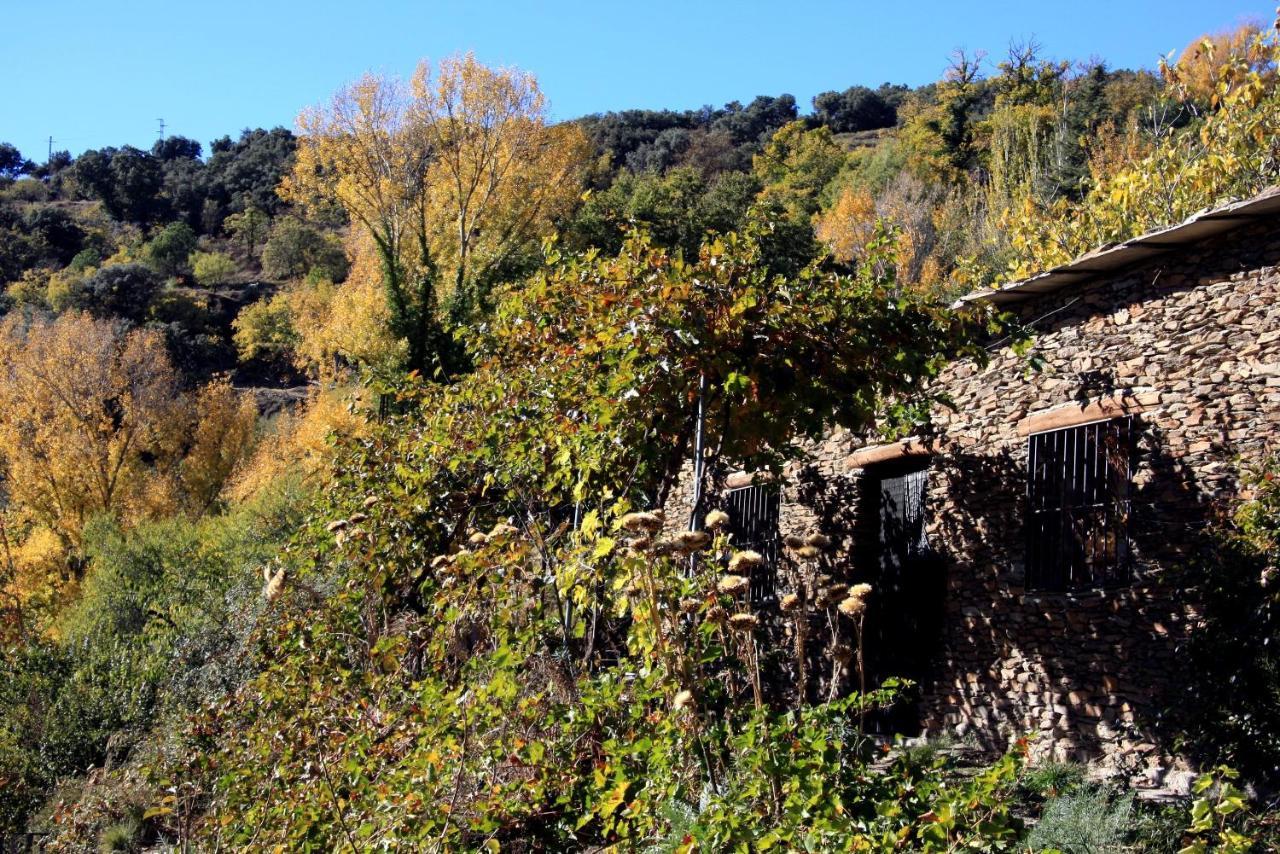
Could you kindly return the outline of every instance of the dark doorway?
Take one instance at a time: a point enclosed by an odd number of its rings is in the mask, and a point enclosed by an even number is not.
[[[866,617],[864,640],[869,686],[878,686],[891,677],[904,677],[918,683],[923,682],[938,651],[943,608],[944,579],[942,563],[927,538],[928,457],[879,464],[865,470],[862,493],[861,526],[868,548],[862,549],[859,575],[874,585]],[[916,735],[920,728],[917,691],[910,691],[891,709],[873,716],[868,722],[875,731],[887,734]]]

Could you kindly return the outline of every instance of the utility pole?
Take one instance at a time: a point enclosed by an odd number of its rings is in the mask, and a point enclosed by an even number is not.
[[[50,162],[52,158],[52,149],[54,138],[50,135],[48,138],[48,151],[47,156],[46,163]]]
[[[160,141],[163,141],[165,137],[165,122],[163,118],[158,118],[157,120],[159,125],[158,136]]]

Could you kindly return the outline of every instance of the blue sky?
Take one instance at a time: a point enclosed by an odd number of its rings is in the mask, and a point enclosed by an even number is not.
[[[688,108],[790,91],[804,107],[818,91],[891,81],[918,85],[939,77],[953,48],[986,49],[994,62],[1012,40],[1035,36],[1050,57],[1072,59],[1103,58],[1113,67],[1154,67],[1160,55],[1180,49],[1195,36],[1252,18],[1270,22],[1276,0],[909,0],[897,2],[754,2],[615,2],[505,2],[229,0],[201,4],[154,0],[66,0],[56,3],[3,0],[6,35],[0,48],[0,79],[7,83],[0,105],[0,139],[15,143],[30,158],[44,160],[47,136],[72,153],[109,144],[151,145],[163,116],[168,131],[203,141],[250,126],[292,126],[297,111],[367,70],[408,74],[419,59],[472,50],[485,63],[518,65],[537,74],[558,118],[627,107]]]

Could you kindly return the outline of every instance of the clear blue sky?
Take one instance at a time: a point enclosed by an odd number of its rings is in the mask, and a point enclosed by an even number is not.
[[[299,109],[367,70],[408,74],[419,59],[472,49],[485,63],[518,65],[537,74],[558,118],[627,107],[688,108],[789,91],[806,110],[814,93],[888,81],[918,85],[938,78],[952,48],[984,49],[997,60],[1011,40],[1034,36],[1054,59],[1104,58],[1112,67],[1154,67],[1160,55],[1180,49],[1195,36],[1253,18],[1271,22],[1276,0],[883,0],[740,2],[605,0],[570,2],[399,0],[253,0],[189,3],[155,0],[65,0],[55,3],[3,0],[6,33],[0,51],[0,78],[7,83],[0,105],[0,140],[13,142],[31,159],[44,160],[47,135],[73,153],[105,145],[151,146],[162,116],[169,132],[203,141],[248,127],[291,126]]]

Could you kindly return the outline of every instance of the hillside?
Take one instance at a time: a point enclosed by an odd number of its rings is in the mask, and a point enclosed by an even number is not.
[[[936,84],[855,86],[818,95],[804,113],[790,94],[692,111],[623,110],[553,124],[533,75],[455,55],[405,81],[369,74],[298,117],[298,131],[252,129],[203,144],[180,137],[33,162],[0,143],[0,658],[0,834],[36,833],[47,851],[138,850],[1057,850],[1074,836],[1106,850],[1245,852],[1280,844],[1273,800],[1280,733],[1275,680],[1240,699],[1261,738],[1186,739],[1208,770],[1189,800],[1161,808],[1090,780],[1080,765],[1031,761],[1024,742],[1001,758],[952,742],[906,740],[870,726],[913,700],[910,679],[866,685],[864,618],[882,591],[833,581],[834,545],[819,529],[788,542],[781,558],[803,583],[764,605],[751,586],[772,559],[742,545],[723,510],[697,506],[690,521],[661,515],[692,461],[783,478],[831,428],[894,439],[922,430],[939,398],[929,384],[956,358],[983,364],[997,344],[1028,354],[1036,331],[986,303],[953,304],[958,295],[1017,279],[1275,184],[1280,177],[1277,33],[1247,27],[1198,40],[1157,72],[1053,61],[1024,44],[990,70],[959,52]],[[1247,561],[1273,561],[1278,523],[1274,471],[1268,468],[1217,534]],[[1272,619],[1273,588],[1248,591]]]

